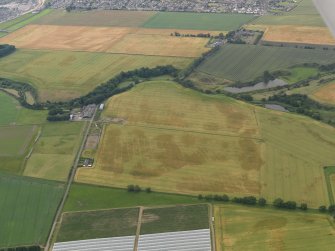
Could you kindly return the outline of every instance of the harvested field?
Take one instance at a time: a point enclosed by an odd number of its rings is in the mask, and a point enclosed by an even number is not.
[[[335,83],[330,83],[330,84],[323,86],[310,95],[312,98],[322,103],[335,104]]]
[[[111,10],[101,10],[79,11],[75,11],[67,12],[64,10],[52,10],[51,13],[33,22],[36,24],[49,25],[58,25],[81,26],[108,26],[131,27],[139,27],[151,17],[157,13],[153,11],[133,11]]]
[[[226,31],[235,30],[244,24],[249,22],[255,18],[253,15],[241,14],[226,14],[204,13],[175,12],[158,12],[157,14],[144,23],[143,27],[149,28],[168,29],[193,29],[197,30],[220,31]]]
[[[87,169],[81,168],[77,173],[77,181],[81,182],[121,187],[125,187],[129,184],[138,184],[144,187],[148,186],[159,191],[188,193],[193,194],[215,192],[224,192],[232,194],[252,194],[256,195],[260,193],[259,176],[260,167],[263,163],[261,157],[261,143],[256,140],[216,135],[210,135],[198,133],[187,133],[182,131],[154,129],[128,126],[108,125],[105,130],[102,141],[98,150],[96,163],[94,169]]]
[[[10,176],[2,173],[0,176],[0,206],[2,210],[0,216],[1,227],[0,230],[0,248],[13,246],[36,245],[44,245],[51,227],[57,208],[63,194],[63,184],[16,176]]]
[[[170,207],[156,208],[152,208],[144,209],[142,217],[141,228],[141,235],[149,234],[191,230],[208,229],[209,227],[209,221],[208,204],[200,204],[198,205],[180,206]]]
[[[79,240],[114,237],[129,236],[134,236],[136,232],[139,212],[139,208],[129,208],[127,209],[115,209],[92,211],[82,212],[64,213],[62,216],[61,226],[57,236],[57,242],[61,242]]]
[[[317,208],[321,205],[328,205],[329,201],[323,167],[335,163],[335,129],[307,118],[285,113],[265,110],[257,110],[257,114],[261,127],[261,131],[262,137],[266,143],[265,152],[265,164],[262,169],[260,178],[262,182],[262,190],[261,195],[270,200],[280,197],[286,200],[292,200],[298,203],[305,202],[311,207]]]
[[[312,63],[327,64],[335,62],[335,52],[331,50],[313,50],[293,48],[283,47],[256,46],[252,45],[237,45],[229,44],[221,48],[218,53],[209,58],[196,69],[198,71],[221,78],[238,81],[250,81],[263,74],[265,70],[272,71],[285,69],[291,66],[306,63]]]
[[[170,36],[170,33],[162,35],[150,36],[141,35],[137,29],[118,27],[106,27],[68,26],[30,25],[23,28],[18,31],[0,39],[0,43],[7,43],[12,44],[19,48],[80,51],[99,52],[105,52],[127,54],[154,55],[164,56],[187,57],[197,57],[207,50],[204,46],[208,43],[208,38],[200,38],[180,37]],[[135,36],[131,33],[136,33],[139,35]],[[127,45],[131,42],[131,46]],[[176,47],[179,50],[175,51]]]
[[[81,52],[59,51],[47,51],[25,50],[20,49],[15,53],[7,57],[0,59],[0,72],[1,76],[20,81],[30,83],[36,87],[38,91],[40,101],[55,100],[66,100],[83,95],[90,91],[95,87],[108,80],[120,72],[135,69],[142,67],[154,67],[158,65],[164,65],[171,64],[178,68],[184,68],[190,63],[192,59],[172,57],[144,56]],[[0,93],[0,98],[5,94]]]
[[[63,122],[59,123],[52,123],[44,125],[41,136],[35,145],[31,156],[28,161],[23,174],[27,176],[55,180],[65,181],[68,177],[69,171],[72,165],[81,140],[81,135],[84,123],[79,122]]]
[[[127,126],[109,124],[105,127],[96,158],[95,169],[80,169],[77,173],[77,181],[89,183],[125,187],[129,184],[138,184],[144,187],[149,186],[155,190],[196,194],[214,192],[225,192],[233,194],[259,194],[260,189],[258,177],[260,168],[263,163],[262,156],[262,144],[258,138],[257,123],[253,112],[248,106],[231,100],[207,96],[166,81],[156,82],[154,81],[139,85],[130,91],[114,97],[110,100],[103,115],[113,117],[124,117],[128,122]]]
[[[322,27],[300,26],[296,26],[288,25],[284,26],[280,25],[276,25],[274,26],[267,26],[265,33],[262,40],[265,42],[269,41],[270,42],[288,43],[305,44],[328,45],[335,45],[335,40],[327,27]]]
[[[262,250],[266,251],[275,250],[290,250],[303,251],[307,250],[320,251],[332,251],[335,244],[335,234],[334,229],[330,222],[327,215],[313,214],[309,214],[298,212],[288,212],[269,209],[251,208],[232,206],[217,206],[215,209],[215,220],[216,246],[218,251],[225,250],[241,250],[257,251]]]
[[[243,135],[247,138],[257,138],[258,132],[257,123],[252,108],[234,100],[217,96],[204,95],[192,90],[183,87],[171,81],[151,81],[138,85],[128,92],[115,96],[108,101],[102,116],[109,118],[121,118],[125,119],[128,125],[132,125],[173,129],[190,132],[201,132],[218,135],[229,136]]]
[[[123,38],[121,42],[112,47],[108,52],[115,53],[129,54],[142,55],[163,56],[180,57],[197,57],[208,50],[206,47],[205,47],[209,39],[205,38],[181,37],[156,35],[140,34],[129,34]]]

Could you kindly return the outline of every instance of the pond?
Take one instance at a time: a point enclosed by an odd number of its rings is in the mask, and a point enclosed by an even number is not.
[[[288,85],[288,83],[280,79],[277,79],[270,81],[267,83],[261,82],[256,84],[252,86],[248,86],[239,88],[235,87],[225,87],[224,90],[225,91],[232,93],[238,94],[239,93],[245,93],[253,91],[261,90],[266,89],[273,88],[275,87]]]

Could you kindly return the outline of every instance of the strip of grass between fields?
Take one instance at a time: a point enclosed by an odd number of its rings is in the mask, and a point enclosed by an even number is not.
[[[334,204],[335,199],[333,191],[335,190],[334,184],[332,184],[331,179],[331,175],[335,175],[335,166],[327,166],[329,167],[324,167],[324,171],[327,187],[328,194],[330,203],[332,205],[334,205],[335,203]]]

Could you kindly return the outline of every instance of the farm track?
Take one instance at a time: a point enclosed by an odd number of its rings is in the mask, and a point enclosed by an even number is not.
[[[76,173],[77,167],[80,157],[82,151],[83,151],[89,132],[89,130],[95,118],[96,113],[97,111],[97,107],[89,123],[86,127],[83,139],[75,160],[72,168],[70,172],[64,195],[61,202],[59,206],[55,217],[49,234],[46,246],[44,249],[46,251],[52,250],[51,247],[51,243],[52,237],[56,227],[58,218],[61,217],[64,206],[70,190],[73,181]]]
[[[193,133],[197,134],[210,135],[216,136],[229,137],[245,139],[257,140],[263,142],[263,139],[258,137],[250,137],[237,135],[229,134],[225,134],[210,132],[203,131],[189,130],[178,128],[160,127],[151,126],[145,125],[125,125],[123,126],[130,127],[135,127],[151,129],[163,130],[180,132]]]

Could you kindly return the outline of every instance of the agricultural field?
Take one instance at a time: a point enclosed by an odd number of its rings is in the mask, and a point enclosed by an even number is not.
[[[168,29],[192,29],[197,30],[220,31],[226,31],[235,30],[247,23],[251,21],[255,18],[253,15],[241,14],[225,14],[203,13],[196,13],[170,12],[159,12],[144,23],[143,27],[147,28]]]
[[[209,221],[208,204],[200,204],[198,205],[177,206],[173,207],[151,208],[144,209],[142,217],[141,226],[141,235],[148,234],[169,232],[182,231],[204,229],[209,229]]]
[[[52,223],[57,208],[63,194],[64,188],[63,184],[54,182],[44,181],[36,179],[12,176],[0,173],[0,207],[2,210],[0,216],[1,227],[0,230],[0,248],[15,246],[31,245],[36,244],[44,245]]]
[[[334,205],[335,201],[335,166],[328,166],[324,167],[324,173],[326,181],[328,194],[329,198],[330,204]]]
[[[335,237],[334,228],[330,222],[329,216],[309,213],[292,212],[288,212],[271,209],[251,208],[244,208],[236,206],[218,206],[214,208],[215,216],[216,250],[220,251],[227,250],[247,250],[251,251],[255,250],[293,250],[302,251],[306,250],[321,251],[331,251],[335,245]]]
[[[0,126],[0,159],[1,163],[0,167],[0,171],[3,171],[7,173],[22,173],[23,169],[24,161],[25,156],[27,155],[31,148],[32,143],[37,134],[38,130],[38,126],[30,125],[15,126]]]
[[[109,124],[105,127],[95,159],[94,169],[80,168],[75,179],[79,182],[119,187],[125,188],[128,184],[138,184],[143,187],[151,186],[156,191],[192,194],[207,193],[226,193],[232,195],[248,195],[263,196],[271,201],[278,197],[305,203],[312,207],[329,204],[323,167],[335,162],[335,130],[331,127],[301,116],[256,108],[225,98],[200,94],[167,81],[153,81],[138,85],[128,92],[115,96],[108,101],[106,108],[102,115],[104,119],[117,118],[123,120],[123,125]],[[321,146],[315,150],[315,145]],[[210,122],[211,126],[206,125]]]
[[[148,207],[153,206],[159,206],[181,204],[194,204],[199,202],[198,198],[191,196],[172,194],[159,193],[155,192],[149,193],[131,193],[124,189],[121,189],[83,184],[74,183],[71,187],[70,192],[63,211],[66,212],[77,211],[94,210],[112,208],[114,208],[144,206]]]
[[[80,240],[102,238],[128,236],[133,236],[136,234],[139,212],[139,208],[129,208],[125,209],[113,209],[93,211],[88,211],[68,213],[63,213],[61,220],[61,225],[57,237],[57,242],[62,242]]]
[[[100,84],[110,79],[120,72],[135,69],[142,67],[154,67],[158,65],[164,65],[171,64],[178,68],[184,68],[190,63],[192,59],[172,57],[143,56],[137,55],[125,55],[98,53],[62,51],[42,51],[21,49],[13,54],[4,58],[0,59],[0,76],[16,80],[30,83],[37,88],[40,101],[55,100],[66,100],[86,94]]]
[[[45,122],[46,116],[45,112],[41,111],[34,111],[21,107],[19,103],[12,97],[4,92],[0,92],[0,112],[1,116],[0,121],[0,162],[1,160],[0,170],[7,173],[20,174],[23,172],[24,166],[24,160],[31,148],[32,144],[40,129],[40,124]]]
[[[291,114],[259,109],[257,115],[261,129],[262,138],[266,143],[264,164],[260,175],[261,183],[261,195],[272,201],[278,197],[299,202],[305,202],[311,207],[317,208],[321,205],[328,205],[329,201],[323,168],[335,162],[335,157],[334,153],[335,145],[335,129],[331,127],[304,117]]]
[[[219,52],[215,54],[198,67],[196,70],[215,77],[237,81],[250,81],[262,75],[265,70],[272,71],[285,69],[292,66],[305,63],[312,63],[327,64],[335,62],[335,52],[331,51],[317,50],[311,50],[294,48],[282,47],[259,46],[249,45],[238,45],[228,44],[221,48]]]
[[[7,125],[17,125],[36,124],[40,124],[45,122],[46,116],[46,111],[36,111],[27,109],[22,107],[17,100],[4,92],[0,91],[0,115],[1,113],[0,120],[0,126]]]
[[[313,4],[313,0],[302,0],[296,8],[289,12],[283,13],[283,15],[269,15],[261,16],[254,20],[251,24],[264,25],[287,25],[310,26],[314,26],[321,27],[326,26],[322,18]]]
[[[97,26],[106,27],[110,26],[123,27],[139,27],[143,25],[147,20],[157,13],[153,11],[133,11],[111,10],[102,10],[80,11],[75,11],[67,12],[64,10],[52,10],[48,15],[44,16],[33,22],[34,24],[47,25],[56,25],[79,26]]]
[[[45,124],[42,128],[42,132],[34,146],[32,153],[27,162],[23,175],[33,177],[53,180],[66,181],[80,144],[84,126],[84,123],[80,122],[57,122]]]
[[[96,158],[95,168],[91,169],[80,168],[75,179],[80,182],[121,187],[125,187],[129,184],[138,184],[144,187],[149,186],[158,191],[195,194],[214,192],[225,192],[238,195],[243,194],[259,194],[260,190],[259,179],[259,172],[263,162],[262,156],[263,150],[263,145],[260,139],[254,111],[248,106],[227,98],[206,96],[180,86],[173,82],[163,81],[153,81],[138,85],[130,91],[114,97],[110,100],[103,115],[110,118],[115,117],[126,119],[126,125],[120,125],[110,124],[105,126],[101,141]]]
[[[312,98],[322,103],[326,103],[334,105],[335,103],[335,83],[331,83],[326,85],[325,85],[316,90],[315,92],[310,95]]]
[[[335,45],[335,40],[327,27],[298,26],[286,25],[287,26],[275,25],[270,26],[266,26],[266,30],[264,35],[261,41],[268,42],[288,43],[301,44],[306,44],[327,45]]]
[[[105,52],[123,54],[130,54],[149,55],[177,57],[197,57],[209,49],[205,47],[208,41],[207,38],[178,37],[172,36],[163,30],[160,34],[149,36],[131,28],[119,27],[98,27],[76,26],[31,25],[29,25],[13,33],[0,39],[0,43],[5,43],[12,44],[19,48],[34,49],[63,50],[78,51],[101,52]],[[136,32],[136,35],[132,34]]]

